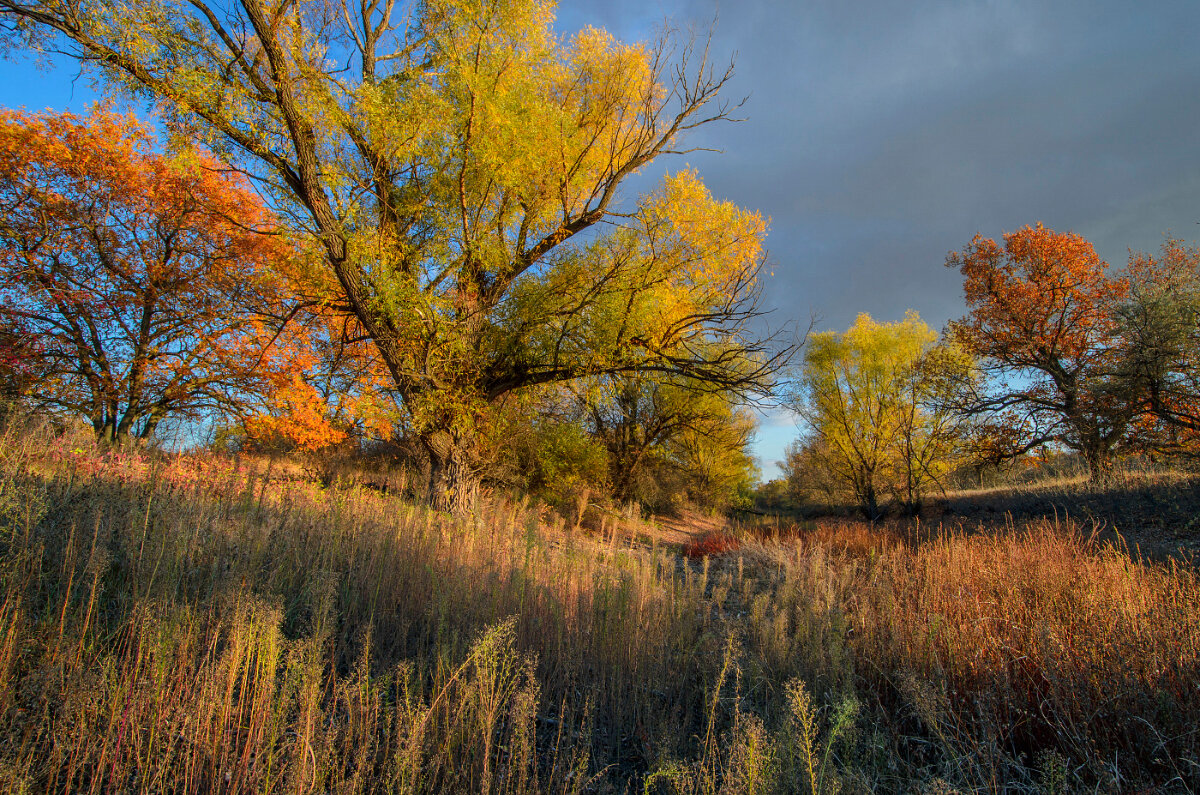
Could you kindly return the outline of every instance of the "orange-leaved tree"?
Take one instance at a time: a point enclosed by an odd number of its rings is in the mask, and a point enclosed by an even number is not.
[[[245,182],[205,155],[194,152],[173,160],[155,153],[152,132],[135,118],[96,107],[88,117],[3,111],[0,117],[0,319],[35,336],[38,344],[31,352],[44,376],[28,387],[27,398],[45,408],[88,418],[100,439],[118,441],[132,436],[150,438],[165,417],[235,409],[245,396],[271,389],[293,354],[277,341],[284,310],[281,272],[292,252],[268,211]]]
[[[373,345],[353,316],[346,315],[329,304],[333,298],[323,285],[315,285],[308,279],[291,282],[298,308],[283,337],[297,353],[292,367],[282,373],[276,386],[242,418],[246,441],[252,447],[314,452],[347,442],[390,441],[401,428],[404,418],[392,399],[388,374]]]
[[[1093,476],[1106,473],[1141,409],[1126,380],[1118,376],[1122,347],[1116,308],[1128,293],[1128,281],[1124,274],[1112,274],[1087,240],[1073,233],[1057,233],[1039,224],[1004,235],[1004,244],[977,235],[963,251],[950,253],[946,265],[961,271],[969,314],[951,324],[952,333],[963,347],[980,358],[987,377],[983,388],[967,394],[963,406],[969,413],[1007,415],[1009,424],[1025,429],[1023,440],[1009,447],[1014,454],[1053,442],[1081,454]]]

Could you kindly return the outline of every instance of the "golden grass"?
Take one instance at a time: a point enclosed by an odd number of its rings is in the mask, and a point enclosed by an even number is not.
[[[1037,524],[1000,535],[936,534],[926,538],[849,523],[817,525],[765,540],[745,536],[739,551],[692,563],[671,549],[576,533],[521,502],[484,501],[470,518],[452,519],[367,489],[322,486],[283,471],[215,457],[170,457],[97,449],[81,438],[9,430],[0,446],[0,787],[15,792],[665,792],[1002,791],[1200,787],[1200,613],[1200,583],[1191,567],[1142,561],[1064,524]]]
[[[1072,761],[1087,780],[1128,785],[1135,772],[1147,782],[1196,786],[1200,743],[1193,716],[1200,715],[1200,586],[1195,569],[1172,562],[1152,565],[1066,525],[1041,520],[1005,535],[943,534],[916,544],[887,541],[865,555],[841,559],[841,590],[829,598],[846,612],[861,687],[867,684],[887,703],[938,740],[940,758],[929,760],[943,775],[995,790],[1017,774],[1012,763],[1050,750]],[[808,568],[829,566],[810,551],[789,562],[790,577]],[[806,577],[831,582],[829,574]]]

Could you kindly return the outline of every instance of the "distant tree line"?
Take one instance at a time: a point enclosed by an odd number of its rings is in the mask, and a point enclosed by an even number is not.
[[[1058,450],[1078,455],[1092,478],[1105,479],[1121,456],[1131,454],[1195,456],[1200,447],[1200,249],[1169,238],[1157,256],[1133,253],[1126,268],[1115,273],[1080,235],[1057,233],[1038,224],[1005,235],[1002,243],[978,236],[945,263],[962,274],[968,315],[951,323],[940,337],[911,312],[902,323],[878,323],[863,314],[846,333],[817,333],[808,346],[790,403],[806,423],[804,435],[787,451],[785,487],[772,486],[764,494],[777,502],[789,498],[850,499],[871,519],[883,514],[885,499],[912,514],[930,489],[941,487],[950,473],[964,467],[998,466],[1035,450]]]

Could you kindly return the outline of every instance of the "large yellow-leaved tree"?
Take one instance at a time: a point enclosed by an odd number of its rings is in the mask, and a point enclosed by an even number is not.
[[[498,399],[514,389],[584,376],[634,372],[660,372],[740,391],[764,390],[775,362],[751,327],[756,312],[765,220],[714,198],[692,170],[679,171],[639,198],[617,196],[629,177],[661,156],[684,151],[683,136],[703,125],[729,116],[719,95],[732,72],[710,67],[704,47],[621,43],[591,27],[565,38],[553,32],[554,3],[535,0],[435,0],[407,5],[388,0],[127,0],[0,0],[0,11],[19,46],[65,49],[110,80],[153,100],[173,128],[200,140],[260,181],[279,212],[315,238],[341,289],[337,308],[353,315],[379,351],[398,396],[431,461],[430,494],[436,503],[453,504],[476,470],[473,440]]]

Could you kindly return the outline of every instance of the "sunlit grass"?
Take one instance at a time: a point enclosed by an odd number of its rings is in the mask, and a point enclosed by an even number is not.
[[[483,500],[472,516],[454,519],[348,483],[323,487],[282,463],[99,450],[83,437],[9,429],[0,452],[0,790],[38,792],[750,792],[1093,789],[1196,789],[1200,782],[1200,613],[1200,584],[1189,566],[1141,561],[1065,523],[1038,523],[998,535],[931,532],[922,537],[857,523],[818,523],[764,540],[746,535],[694,561],[669,548],[621,540],[613,529],[590,536],[518,500]]]

